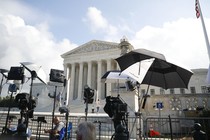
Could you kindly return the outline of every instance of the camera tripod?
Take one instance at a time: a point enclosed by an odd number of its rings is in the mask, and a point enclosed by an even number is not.
[[[5,134],[7,133],[8,123],[10,115],[9,117],[10,113],[11,107],[11,104],[9,104],[7,115],[6,119],[5,126],[2,130],[2,133]],[[12,102],[13,93],[17,91],[17,88],[15,84],[11,84],[13,85],[10,85],[9,89],[11,93],[10,98],[10,102]]]
[[[114,118],[112,119],[114,124],[115,132],[112,136],[111,140],[128,140],[129,138],[128,123],[128,119],[127,104],[121,100],[119,95],[119,93],[117,97],[112,97],[110,96],[106,97],[106,102],[107,102],[104,108],[104,111],[110,116],[108,117]]]
[[[47,120],[46,122],[45,117],[39,117],[36,119],[32,119],[32,121],[37,121],[38,125],[37,127],[36,140],[40,140],[41,127],[42,123],[47,123]]]
[[[92,122],[94,123],[98,123],[99,125],[99,140],[101,139],[101,124],[103,123],[107,123],[105,122],[104,122],[96,120],[97,121]]]
[[[125,118],[123,120],[119,120],[113,119],[115,131],[116,132],[112,135],[111,140],[128,140],[129,138],[128,123],[128,111],[125,115]]]

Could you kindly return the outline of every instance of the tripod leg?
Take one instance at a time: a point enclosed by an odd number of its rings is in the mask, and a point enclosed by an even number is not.
[[[39,128],[39,121],[38,123],[36,135],[36,140],[37,140]]]
[[[101,122],[99,120],[99,140],[100,140],[101,134]]]
[[[54,127],[53,122],[55,114],[55,110],[56,98],[57,94],[56,96],[57,89],[57,86],[55,86],[54,97],[53,107],[52,118],[52,122],[51,129],[53,129],[53,125]]]
[[[130,134],[132,134],[134,127],[135,126],[137,117],[136,116],[131,130]]]
[[[7,117],[6,118],[5,129],[4,128],[3,130],[3,134],[5,134],[7,129],[6,128],[8,128],[7,124],[8,125],[9,116],[11,107],[11,105],[10,103],[8,110]],[[12,102],[12,99],[13,93],[12,91],[10,98],[10,102]]]
[[[41,123],[43,122],[40,122],[40,126],[39,133],[39,140],[40,140],[41,127]]]

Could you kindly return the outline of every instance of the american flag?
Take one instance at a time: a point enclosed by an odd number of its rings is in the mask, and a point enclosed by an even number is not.
[[[198,0],[195,0],[195,5],[196,17],[199,18],[200,16],[200,12],[198,4]]]
[[[62,99],[61,94],[59,91],[59,93],[56,97],[56,107],[59,107],[57,106],[61,107],[61,97]]]

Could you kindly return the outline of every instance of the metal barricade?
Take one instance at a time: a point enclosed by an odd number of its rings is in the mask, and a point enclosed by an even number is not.
[[[38,137],[35,135],[39,134],[42,139],[45,138],[45,139],[48,138],[48,134],[46,133],[44,133],[44,129],[51,129],[52,125],[52,114],[50,113],[43,113],[45,112],[40,113],[34,112],[34,117],[33,119],[29,119],[29,123],[28,127],[32,132],[32,137]],[[114,128],[113,123],[111,118],[104,114],[105,115],[98,115],[94,114],[96,115],[91,115],[87,117],[87,121],[89,121],[95,124],[96,128],[97,139],[104,139],[102,140],[108,139],[106,140],[111,139],[111,138],[115,131]],[[79,113],[73,113],[75,114],[70,114],[67,121],[72,123],[72,129],[70,133],[70,139],[75,138],[76,138],[76,136],[75,132],[79,123],[85,121],[85,114]],[[0,112],[0,132],[2,132],[2,128],[4,127],[7,114],[6,112]],[[17,126],[18,122],[18,118],[20,117],[20,113],[18,112],[10,112],[10,115],[16,116],[16,117],[10,125]],[[38,117],[42,117],[44,116],[47,123],[42,123],[40,127],[38,122],[37,123],[37,119]],[[55,116],[59,116],[62,122],[66,123],[65,115],[59,113],[55,113]],[[39,127],[41,128],[39,130],[38,127]],[[36,131],[41,131],[39,132]]]
[[[140,124],[139,122],[139,118],[129,116],[127,122],[128,129],[129,133],[129,139],[138,139],[141,137],[141,139],[163,140],[172,139],[177,140],[192,139],[192,135],[193,127],[196,122],[200,123],[202,126],[202,130],[205,131],[209,139],[210,129],[210,118],[197,118],[199,117],[193,118],[178,118],[160,117],[162,118],[156,117],[150,117],[144,118]],[[103,114],[98,114],[95,113],[88,115],[87,120],[94,123],[96,127],[97,140],[110,140],[115,131],[112,119],[107,116],[109,115]],[[30,119],[28,128],[30,128],[32,132],[32,137],[36,137],[39,123],[35,120],[39,117],[43,117],[44,116],[47,123],[42,123],[40,129],[40,135],[41,139],[47,139],[49,134],[44,133],[44,129],[51,129],[52,125],[52,114],[48,112],[49,113],[43,113],[45,112],[40,113],[34,112],[34,120]],[[67,121],[72,123],[72,128],[70,134],[70,139],[75,139],[76,137],[75,131],[79,123],[85,121],[85,113],[70,113]],[[0,132],[2,132],[2,128],[5,126],[5,122],[7,113],[2,111],[0,114]],[[11,112],[10,115],[16,116],[17,119],[14,119],[11,125],[18,125],[18,119],[20,116],[20,112]],[[61,121],[65,122],[65,114],[56,113],[55,115],[60,117]],[[139,136],[140,130],[142,135],[143,136]],[[152,130],[153,134],[151,137],[151,131]],[[138,125],[142,124],[142,126]]]
[[[208,138],[210,138],[210,118],[197,117],[179,118],[161,117],[162,118],[156,117],[149,117],[145,119],[144,124],[144,139],[159,139],[163,140],[167,139],[182,140],[189,140],[193,139],[192,137],[192,133],[194,129],[194,124],[196,123],[200,123],[202,127],[202,131],[206,132]]]

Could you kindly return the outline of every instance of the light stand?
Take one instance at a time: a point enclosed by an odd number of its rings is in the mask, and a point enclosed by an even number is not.
[[[30,71],[31,75],[31,81],[30,90],[29,99],[29,103],[32,102],[32,91],[33,81],[37,76],[36,72],[34,71]],[[26,128],[28,128],[28,123],[29,117],[33,118],[33,114],[32,116],[29,116],[29,114],[32,110],[32,114],[34,110],[32,106],[31,107],[31,103],[28,108],[28,110],[26,118]]]
[[[11,67],[9,72],[8,75],[8,80],[23,80],[24,76],[24,71],[23,67]],[[12,102],[12,99],[13,93],[17,91],[17,88],[15,84],[11,84],[9,87],[9,91],[11,92],[10,98],[10,102]],[[7,129],[8,119],[9,121],[9,115],[11,107],[11,103],[9,106],[6,120],[5,127],[3,130],[3,134],[5,134]],[[1,70],[2,74],[7,71],[5,71],[5,70]]]
[[[67,139],[68,123],[68,120],[69,112],[68,108],[64,107],[60,107],[59,110],[59,111],[61,114],[66,113],[65,115],[66,123],[65,135],[65,139]]]
[[[139,139],[142,140],[142,130],[140,129],[142,129],[141,125],[142,115],[140,107],[141,109],[141,103],[140,98],[141,100],[140,95],[140,84],[137,84],[138,96],[138,106],[139,120],[139,129],[138,127],[139,131]]]
[[[37,139],[40,140],[41,126],[42,123],[47,123],[47,120],[46,122],[45,117],[37,117],[37,119],[32,119],[32,121],[37,121],[38,125],[37,128],[36,139],[37,140]]]
[[[53,105],[52,119],[52,124],[51,128],[53,129],[53,121],[55,114],[55,108],[56,100],[57,94],[56,96],[57,90],[57,86],[55,86],[55,90],[53,96],[53,102],[54,100]]]
[[[88,109],[88,104],[89,104],[93,103],[94,91],[95,90],[91,89],[88,85],[85,85],[84,88],[84,100],[86,104],[85,113],[85,121],[87,121]]]
[[[63,83],[64,87],[65,87],[66,84],[65,83],[64,71],[61,70],[51,69],[50,74],[50,81],[54,82]],[[57,91],[57,87],[59,86],[55,85],[55,89],[53,97],[54,99],[53,105],[52,120],[52,130],[53,128],[53,121],[55,114],[55,106],[56,100],[57,94],[56,96]]]
[[[9,130],[6,128],[8,128],[7,124],[8,126],[9,114],[10,114],[11,104],[9,104],[7,115],[5,126],[3,130],[2,131],[3,135],[4,134],[8,133],[5,131]],[[15,84],[11,84],[9,89],[10,89],[11,94],[10,97],[10,103],[12,103],[12,101],[13,93],[17,91],[17,88]]]
[[[31,75],[31,82],[30,89],[29,100],[28,109],[26,115],[25,121],[26,125],[26,132],[28,127],[28,122],[29,118],[33,118],[33,114],[34,108],[32,104],[31,103],[33,102],[32,95],[33,79],[34,81],[36,77],[38,79],[43,83],[46,84],[44,80],[36,74],[38,73],[38,72],[41,68],[41,66],[37,68],[38,67],[34,64],[29,62],[24,62],[20,63],[23,67],[29,71]],[[31,67],[33,68],[30,68]]]
[[[100,140],[101,132],[101,122],[99,120],[99,140]]]
[[[142,140],[142,133],[141,129],[142,129],[141,125],[141,121],[142,117],[141,118],[142,115],[140,107],[141,108],[142,101],[140,97],[140,84],[137,82],[136,84],[138,96],[138,110],[139,111],[135,112],[135,118],[131,131],[131,135],[133,131],[133,127],[134,128],[137,118],[139,118],[139,128],[136,129],[139,131],[139,135],[138,133],[139,137],[139,140]],[[142,106],[145,106],[146,100],[144,100],[144,105]]]
[[[85,115],[85,121],[87,121],[88,109],[88,100],[87,98],[86,102]]]
[[[139,140],[142,140],[142,127],[141,124],[142,126],[141,120],[142,122],[142,117],[141,108],[144,109],[146,104],[147,98],[147,97],[151,97],[148,95],[149,88],[149,84],[147,87],[147,89],[146,93],[142,98],[141,100],[140,93],[140,84],[137,82],[136,84],[138,92],[138,112],[135,113],[135,118],[136,116],[134,123],[135,125],[136,119],[138,116],[139,118],[139,129],[138,127],[139,133]],[[143,100],[143,105],[142,103]],[[133,131],[133,128],[132,129]]]
[[[29,118],[31,118],[29,117],[33,118],[33,112],[34,110],[30,104],[28,107],[28,109],[25,115],[26,115],[25,119],[26,125],[26,131],[28,127]],[[29,103],[33,102],[32,101],[32,91],[33,81],[37,76],[35,71],[31,71],[29,70],[31,74],[31,81],[30,88],[29,99]],[[30,112],[30,116],[29,115]]]
[[[8,77],[4,74],[8,72],[8,70],[4,69],[0,69],[0,73],[2,74],[2,77],[0,85],[0,94],[1,96],[3,85],[4,76],[6,78]]]

